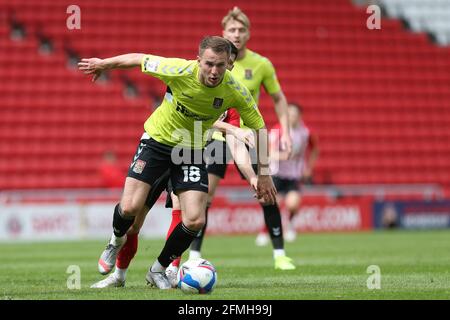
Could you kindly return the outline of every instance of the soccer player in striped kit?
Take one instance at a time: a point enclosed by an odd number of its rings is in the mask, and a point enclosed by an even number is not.
[[[291,242],[295,240],[296,234],[292,221],[300,207],[301,201],[301,194],[300,190],[302,182],[310,183],[315,165],[319,154],[318,139],[305,124],[302,118],[302,111],[300,106],[291,102],[288,106],[288,110],[290,126],[290,133],[293,144],[292,152],[289,156],[285,151],[280,148],[280,128],[279,124],[272,128],[270,135],[270,151],[271,163],[270,168],[273,176],[273,180],[278,192],[277,197],[278,203],[284,202],[285,207],[288,212],[288,222],[287,229],[284,236],[285,240]],[[266,245],[269,241],[269,237],[265,228],[257,235],[257,245]]]

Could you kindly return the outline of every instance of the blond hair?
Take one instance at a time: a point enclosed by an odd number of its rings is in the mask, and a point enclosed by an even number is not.
[[[222,26],[224,30],[226,26],[229,21],[235,20],[241,23],[248,29],[250,29],[250,21],[246,14],[238,7],[236,6],[231,10],[229,11],[227,15],[223,17],[222,22]]]

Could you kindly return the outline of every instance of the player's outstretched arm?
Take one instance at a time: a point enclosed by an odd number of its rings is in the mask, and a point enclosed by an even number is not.
[[[97,80],[103,71],[112,69],[123,68],[128,68],[137,67],[141,65],[142,58],[144,57],[144,54],[138,53],[131,53],[104,59],[94,58],[83,58],[78,64],[79,70],[84,72],[86,74],[93,74],[92,82]]]
[[[265,127],[256,131],[256,137],[258,168],[258,172],[257,195],[258,199],[263,199],[266,203],[270,204],[274,204],[276,201],[276,194],[277,192],[270,175],[269,164],[268,139],[267,129]]]

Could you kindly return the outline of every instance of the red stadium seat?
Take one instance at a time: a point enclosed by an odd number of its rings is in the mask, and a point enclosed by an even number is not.
[[[280,1],[274,8],[272,0],[248,0],[241,5],[252,21],[252,39],[248,46],[272,60],[287,99],[303,104],[305,120],[319,137],[320,155],[315,180],[324,183],[411,183],[440,182],[449,188],[450,156],[450,111],[450,70],[449,49],[433,46],[424,34],[412,34],[404,30],[400,20],[382,20],[382,30],[369,31],[362,27],[368,15],[347,0],[323,1]],[[0,0],[0,11],[13,16],[26,27],[27,37],[22,41],[10,41],[8,19],[0,19],[0,63],[4,66],[0,74],[0,172],[2,176],[0,189],[18,188],[95,187],[100,183],[92,173],[92,167],[106,149],[117,150],[122,167],[127,167],[143,129],[143,122],[151,112],[153,99],[162,97],[165,85],[135,70],[112,73],[109,83],[94,85],[76,70],[67,68],[65,49],[69,48],[81,56],[109,56],[129,52],[144,52],[195,59],[198,41],[206,34],[221,34],[220,20],[235,3],[231,0],[217,1],[199,0],[194,2],[157,0],[136,2],[95,2],[87,0],[76,1],[82,9],[82,30],[70,30],[60,26],[68,16],[65,3],[56,1]],[[262,95],[259,107],[269,128],[277,123],[277,117],[268,95]],[[49,55],[38,54],[38,33],[50,38],[56,51]],[[123,80],[125,76],[135,84],[142,96],[134,99],[125,98]],[[240,185],[244,183],[232,164],[222,185]]]

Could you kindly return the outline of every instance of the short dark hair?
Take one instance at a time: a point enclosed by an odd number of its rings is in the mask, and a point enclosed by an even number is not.
[[[216,53],[220,53],[224,52],[227,53],[228,57],[232,54],[231,53],[232,48],[229,41],[221,37],[217,36],[207,36],[201,40],[199,47],[199,56],[202,56],[203,52],[207,49],[211,49]]]

